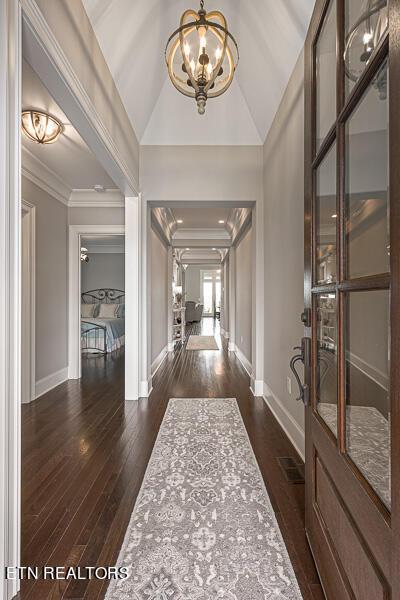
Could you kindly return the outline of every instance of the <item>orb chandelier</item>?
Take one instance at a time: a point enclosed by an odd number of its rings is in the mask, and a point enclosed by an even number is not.
[[[239,59],[238,46],[233,36],[228,30],[227,22],[223,14],[217,10],[207,13],[204,7],[204,0],[201,0],[199,12],[192,9],[186,10],[181,17],[179,28],[170,37],[166,45],[165,56],[169,75],[172,82],[178,91],[187,96],[196,99],[199,114],[205,113],[207,99],[222,95],[231,85]]]
[[[363,73],[380,41],[384,36],[388,29],[388,15],[387,0],[365,0],[359,17],[351,27],[346,37],[344,57],[345,61],[346,75],[352,82],[356,83]],[[386,98],[387,86],[387,78],[383,73],[379,73],[374,83],[382,99]]]
[[[25,135],[32,141],[39,144],[50,144],[55,142],[63,131],[63,125],[54,117],[44,112],[33,110],[24,110],[21,117],[22,125],[22,129]]]

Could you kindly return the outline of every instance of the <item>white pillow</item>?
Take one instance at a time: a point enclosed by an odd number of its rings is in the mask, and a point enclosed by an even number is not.
[[[117,304],[101,304],[98,316],[98,318],[115,318],[116,316],[116,312],[119,305]]]
[[[81,314],[82,318],[93,318],[96,305],[94,304],[82,304],[81,307]]]

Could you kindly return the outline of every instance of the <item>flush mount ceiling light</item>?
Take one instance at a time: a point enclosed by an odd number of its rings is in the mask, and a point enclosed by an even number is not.
[[[63,125],[54,117],[44,112],[33,110],[24,110],[21,117],[22,125],[22,129],[25,135],[32,141],[39,144],[50,144],[55,142],[63,131]]]
[[[170,79],[178,91],[187,96],[196,99],[199,114],[204,114],[207,100],[221,95],[227,90],[232,82],[239,59],[239,53],[237,43],[227,27],[227,22],[223,14],[217,10],[207,13],[204,7],[204,0],[201,0],[199,12],[192,9],[186,10],[181,17],[180,26],[170,37],[167,43],[165,54]]]

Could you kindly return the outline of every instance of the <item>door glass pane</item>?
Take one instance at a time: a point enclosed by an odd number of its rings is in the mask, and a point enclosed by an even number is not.
[[[337,218],[336,211],[336,144],[334,144],[326,157],[318,168],[316,175],[316,194],[315,215],[316,237],[316,278],[318,284],[330,283],[336,280],[336,222]]]
[[[316,140],[316,146],[317,152],[336,119],[336,0],[331,0],[316,46]]]
[[[345,5],[345,21],[346,32],[344,60],[345,58],[346,82],[346,93],[349,94],[359,79],[370,62],[375,50],[388,28],[388,17],[387,0],[346,0]]]
[[[387,61],[385,63],[346,125],[346,180],[347,256],[348,277],[353,278],[381,273],[389,271],[389,235],[388,150],[388,102],[387,97],[388,75]]]
[[[334,434],[337,435],[337,329],[336,306],[336,294],[323,294],[317,298],[317,342],[318,348],[317,361],[317,410]]]
[[[346,391],[347,399],[346,429],[347,451],[354,462],[386,505],[390,508],[390,441],[389,350],[389,290],[354,292],[349,295],[347,301]]]

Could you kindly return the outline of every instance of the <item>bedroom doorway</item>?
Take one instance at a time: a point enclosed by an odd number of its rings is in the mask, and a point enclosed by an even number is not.
[[[125,332],[125,236],[121,234],[111,235],[98,235],[81,236],[80,255],[80,292],[79,296],[80,304],[80,349],[83,375],[95,365],[104,365],[104,360],[124,361]]]

